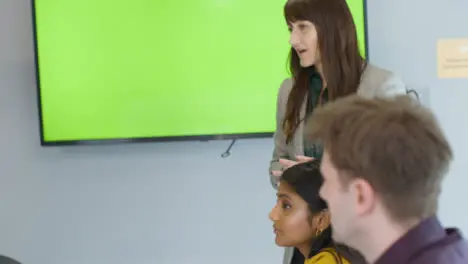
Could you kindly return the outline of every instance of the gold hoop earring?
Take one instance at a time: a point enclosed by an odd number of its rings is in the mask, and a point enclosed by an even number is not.
[[[316,234],[314,235],[319,236],[323,231],[319,229],[318,229],[316,230]]]

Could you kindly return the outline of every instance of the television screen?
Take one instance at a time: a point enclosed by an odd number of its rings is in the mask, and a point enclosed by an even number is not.
[[[283,17],[284,0],[254,1],[250,0],[182,1],[136,0],[132,1],[114,0],[83,0],[77,1],[33,0],[41,137],[42,145],[69,144],[106,140],[168,140],[226,138],[271,136],[275,126],[276,98],[280,83],[288,77],[287,60],[289,48],[289,33]],[[365,53],[365,0],[347,0],[358,28],[361,51]]]

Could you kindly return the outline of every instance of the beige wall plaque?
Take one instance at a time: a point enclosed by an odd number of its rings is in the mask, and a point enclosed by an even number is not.
[[[440,39],[437,44],[438,68],[438,74],[439,78],[468,78],[468,37],[463,39]]]

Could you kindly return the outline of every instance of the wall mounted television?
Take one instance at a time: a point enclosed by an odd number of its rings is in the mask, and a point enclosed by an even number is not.
[[[126,1],[120,0],[84,0],[76,1],[32,0],[34,29],[41,145],[59,145],[131,141],[158,141],[228,139],[271,136],[275,126],[276,97],[279,86],[283,79],[288,77],[287,60],[289,34],[283,18],[283,6],[286,0],[265,0],[261,1],[243,0],[207,0],[175,1],[143,0]],[[366,0],[347,0],[357,26],[361,50],[366,56]]]

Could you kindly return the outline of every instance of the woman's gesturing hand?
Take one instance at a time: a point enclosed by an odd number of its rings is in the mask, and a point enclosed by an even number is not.
[[[299,163],[302,163],[310,161],[314,159],[314,158],[301,155],[297,155],[296,158],[296,160],[283,159],[279,159],[280,164],[284,167],[283,168],[282,170],[278,170],[272,171],[272,174],[277,177],[279,177],[282,175],[283,171],[290,167],[295,165]]]

